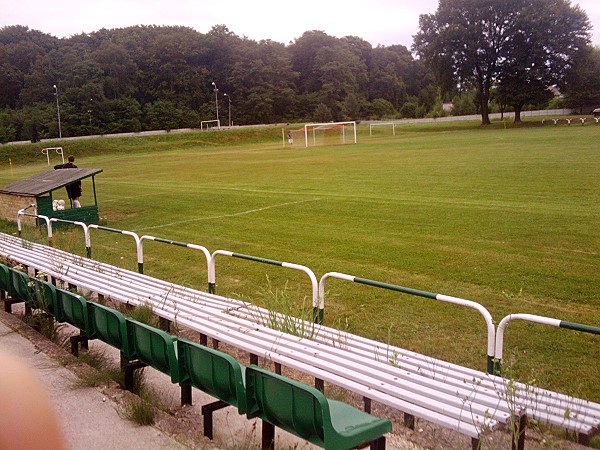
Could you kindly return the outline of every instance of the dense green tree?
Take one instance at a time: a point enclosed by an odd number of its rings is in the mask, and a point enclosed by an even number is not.
[[[372,114],[374,119],[381,119],[388,118],[392,117],[396,115],[396,111],[392,103],[385,99],[381,98],[377,98],[372,101],[372,108],[371,106]]]
[[[396,107],[399,107],[406,98],[406,86],[401,73],[400,69],[402,62],[397,54],[384,48],[378,48],[373,50],[373,56],[370,69],[371,80],[369,90],[369,96],[371,99],[376,98],[381,98],[386,100]]]
[[[471,91],[465,92],[452,98],[452,114],[456,116],[465,115],[472,115],[477,114],[477,110],[476,91],[472,90]]]
[[[594,47],[589,46],[582,51],[574,61],[573,68],[568,74],[565,79],[565,87],[564,92],[567,106],[571,108],[577,109],[582,113],[588,113],[591,108],[600,106],[600,47]]]
[[[325,103],[320,103],[316,108],[313,114],[313,121],[320,123],[325,123],[333,121],[333,114],[329,107]]]
[[[355,94],[351,93],[345,99],[342,107],[343,119],[346,120],[353,120],[355,121],[360,119],[361,108],[360,107],[360,102]]]
[[[15,140],[16,136],[16,131],[8,111],[0,111],[0,143],[5,143],[10,142]]]
[[[233,89],[227,94],[232,96],[236,105],[236,122],[241,123],[271,123],[283,119],[290,118],[290,112],[293,106],[294,84],[297,74],[292,71],[290,57],[283,44],[268,40],[257,43],[243,42],[247,49],[238,59],[231,71],[229,82]]]
[[[553,96],[547,88],[554,85],[562,87],[566,76],[573,67],[573,62],[579,52],[588,45],[590,25],[586,14],[577,6],[571,6],[570,2],[565,0],[544,0],[543,4],[544,8],[541,12],[537,9],[535,1],[530,0],[531,4],[526,4],[520,11],[518,19],[518,32],[506,43],[506,59],[502,61],[498,84],[500,93],[514,110],[516,123],[522,122],[520,114],[525,104],[539,104],[547,102]],[[552,30],[550,36],[547,30]]]
[[[406,101],[408,102],[404,103],[400,110],[400,113],[401,117],[406,118],[416,118],[417,103],[416,102]]]
[[[390,111],[388,101],[397,111],[409,96],[415,96],[424,109],[433,105],[436,90],[423,62],[415,61],[405,46],[376,47],[357,36],[337,38],[320,31],[309,31],[288,45],[267,40],[258,42],[238,36],[223,25],[216,25],[205,35],[187,27],[137,26],[76,35],[61,40],[23,26],[0,28],[0,110],[6,110],[16,137],[28,139],[35,133],[41,138],[58,136],[54,85],[58,85],[63,136],[145,130],[155,128],[198,127],[201,120],[214,119],[218,100],[221,123],[227,123],[230,101],[233,122],[240,125],[284,121],[313,121],[316,115],[329,121],[351,118],[357,120]],[[213,82],[218,86],[216,100]]]
[[[569,0],[507,0],[500,2],[493,0],[440,0],[436,13],[420,15],[420,28],[415,38],[413,49],[434,68],[443,87],[448,88],[449,81],[464,88],[472,86],[479,92],[480,108],[483,124],[489,124],[489,102],[491,89],[504,78],[508,86],[515,87],[520,82],[524,83],[523,88],[534,85],[536,80],[546,86],[564,77],[574,56],[589,40],[589,22],[584,12],[578,6],[572,7]],[[523,99],[514,95],[515,104]]]

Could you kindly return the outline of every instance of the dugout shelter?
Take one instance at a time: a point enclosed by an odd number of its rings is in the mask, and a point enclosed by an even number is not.
[[[80,221],[86,223],[98,223],[99,219],[98,205],[96,191],[95,176],[103,171],[101,169],[79,168],[48,171],[10,184],[0,188],[0,218],[12,221],[16,221],[18,210],[35,207],[35,211],[29,211],[52,218],[73,221]],[[67,195],[66,186],[91,178],[92,193],[85,188],[82,197],[82,207],[74,208]],[[54,210],[53,201],[59,199],[65,199],[65,209]]]

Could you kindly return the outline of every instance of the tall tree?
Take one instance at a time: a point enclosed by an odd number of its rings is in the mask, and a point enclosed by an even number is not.
[[[461,88],[473,86],[478,90],[483,125],[489,123],[489,103],[491,89],[504,77],[511,82],[506,85],[518,89],[526,89],[528,85],[550,85],[563,78],[575,54],[589,42],[590,25],[586,15],[578,6],[572,7],[569,0],[505,0],[501,2],[494,0],[440,0],[436,14],[420,15],[420,28],[415,38],[413,49],[434,67],[442,86],[448,89],[450,81]]]
[[[589,46],[580,53],[574,63],[574,68],[570,71],[565,80],[565,87],[564,92],[568,108],[572,108],[579,109],[581,113],[589,113],[589,109],[595,106],[600,106],[600,47],[593,48]]]
[[[535,1],[532,0],[521,9],[518,20],[518,30],[506,45],[506,57],[502,62],[502,71],[499,81],[499,90],[505,97],[507,104],[513,107],[515,114],[515,123],[521,122],[520,114],[525,104],[546,102],[551,97],[548,88],[554,85],[563,88],[566,75],[572,70],[575,57],[588,45],[590,25],[586,14],[577,6],[571,6],[568,0],[544,0],[544,9],[540,15]],[[548,30],[552,30],[550,36]]]

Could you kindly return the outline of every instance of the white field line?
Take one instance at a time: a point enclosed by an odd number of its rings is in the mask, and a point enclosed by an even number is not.
[[[150,230],[183,224],[193,222],[218,219],[224,218],[241,216],[272,209],[286,206],[306,203],[320,201],[320,197],[315,199],[303,200],[299,201],[289,202],[271,205],[260,208],[238,212],[236,213],[226,214],[215,216],[200,217],[179,221],[148,227],[138,228],[136,231]]]
[[[155,196],[168,194],[165,192],[154,192],[152,193],[143,194],[132,196],[121,196],[110,199],[104,200],[101,201],[104,203],[119,201],[126,199],[132,199],[150,196]]]

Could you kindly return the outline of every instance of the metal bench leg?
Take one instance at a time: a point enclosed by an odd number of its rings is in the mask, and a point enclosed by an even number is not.
[[[577,442],[581,445],[588,446],[589,448],[591,439],[589,434],[579,433],[577,435]]]
[[[133,361],[127,363],[124,369],[124,376],[125,388],[131,392],[134,392],[134,375],[135,371],[148,365],[140,361]]]
[[[128,359],[123,351],[120,351],[120,367],[123,372],[129,362],[129,359]]]
[[[415,419],[414,415],[408,414],[409,413],[404,413],[404,425],[410,429],[413,430],[415,429]]]
[[[213,412],[223,408],[229,406],[229,404],[223,401],[219,400],[212,403],[208,404],[202,406],[201,411],[203,416],[204,430],[204,436],[212,440],[213,438]]]
[[[324,385],[324,380],[316,378],[315,379],[315,388],[324,393],[325,386]]]
[[[274,450],[275,432],[275,427],[271,424],[263,420],[262,423],[262,445],[261,450]]]
[[[375,440],[370,443],[370,450],[385,450],[386,446],[386,441],[384,436],[381,436],[381,437]]]
[[[258,365],[258,355],[252,354],[250,354],[249,360],[251,365]]]
[[[208,340],[208,338],[206,334],[200,333],[199,336],[199,343],[204,346],[207,346]]]
[[[171,331],[171,321],[162,317],[159,317],[159,328],[164,331],[168,333]]]
[[[372,402],[370,398],[364,397],[363,396],[364,410],[365,412],[370,414],[371,412],[372,406]]]
[[[88,338],[82,330],[79,335],[72,336],[70,337],[71,353],[78,358],[79,354],[79,343],[81,343],[82,348],[89,349]]]
[[[181,388],[181,406],[188,405],[192,406],[192,386],[190,385],[182,385]]]
[[[512,439],[512,450],[524,450],[525,442],[525,433],[527,422],[527,414],[523,411],[514,417],[514,425]]]
[[[480,439],[478,438],[472,438],[471,441],[472,446],[472,450],[480,450]]]
[[[12,298],[6,298],[4,301],[4,308],[5,312],[12,314],[12,305],[17,303],[21,303],[22,301],[23,300]]]

